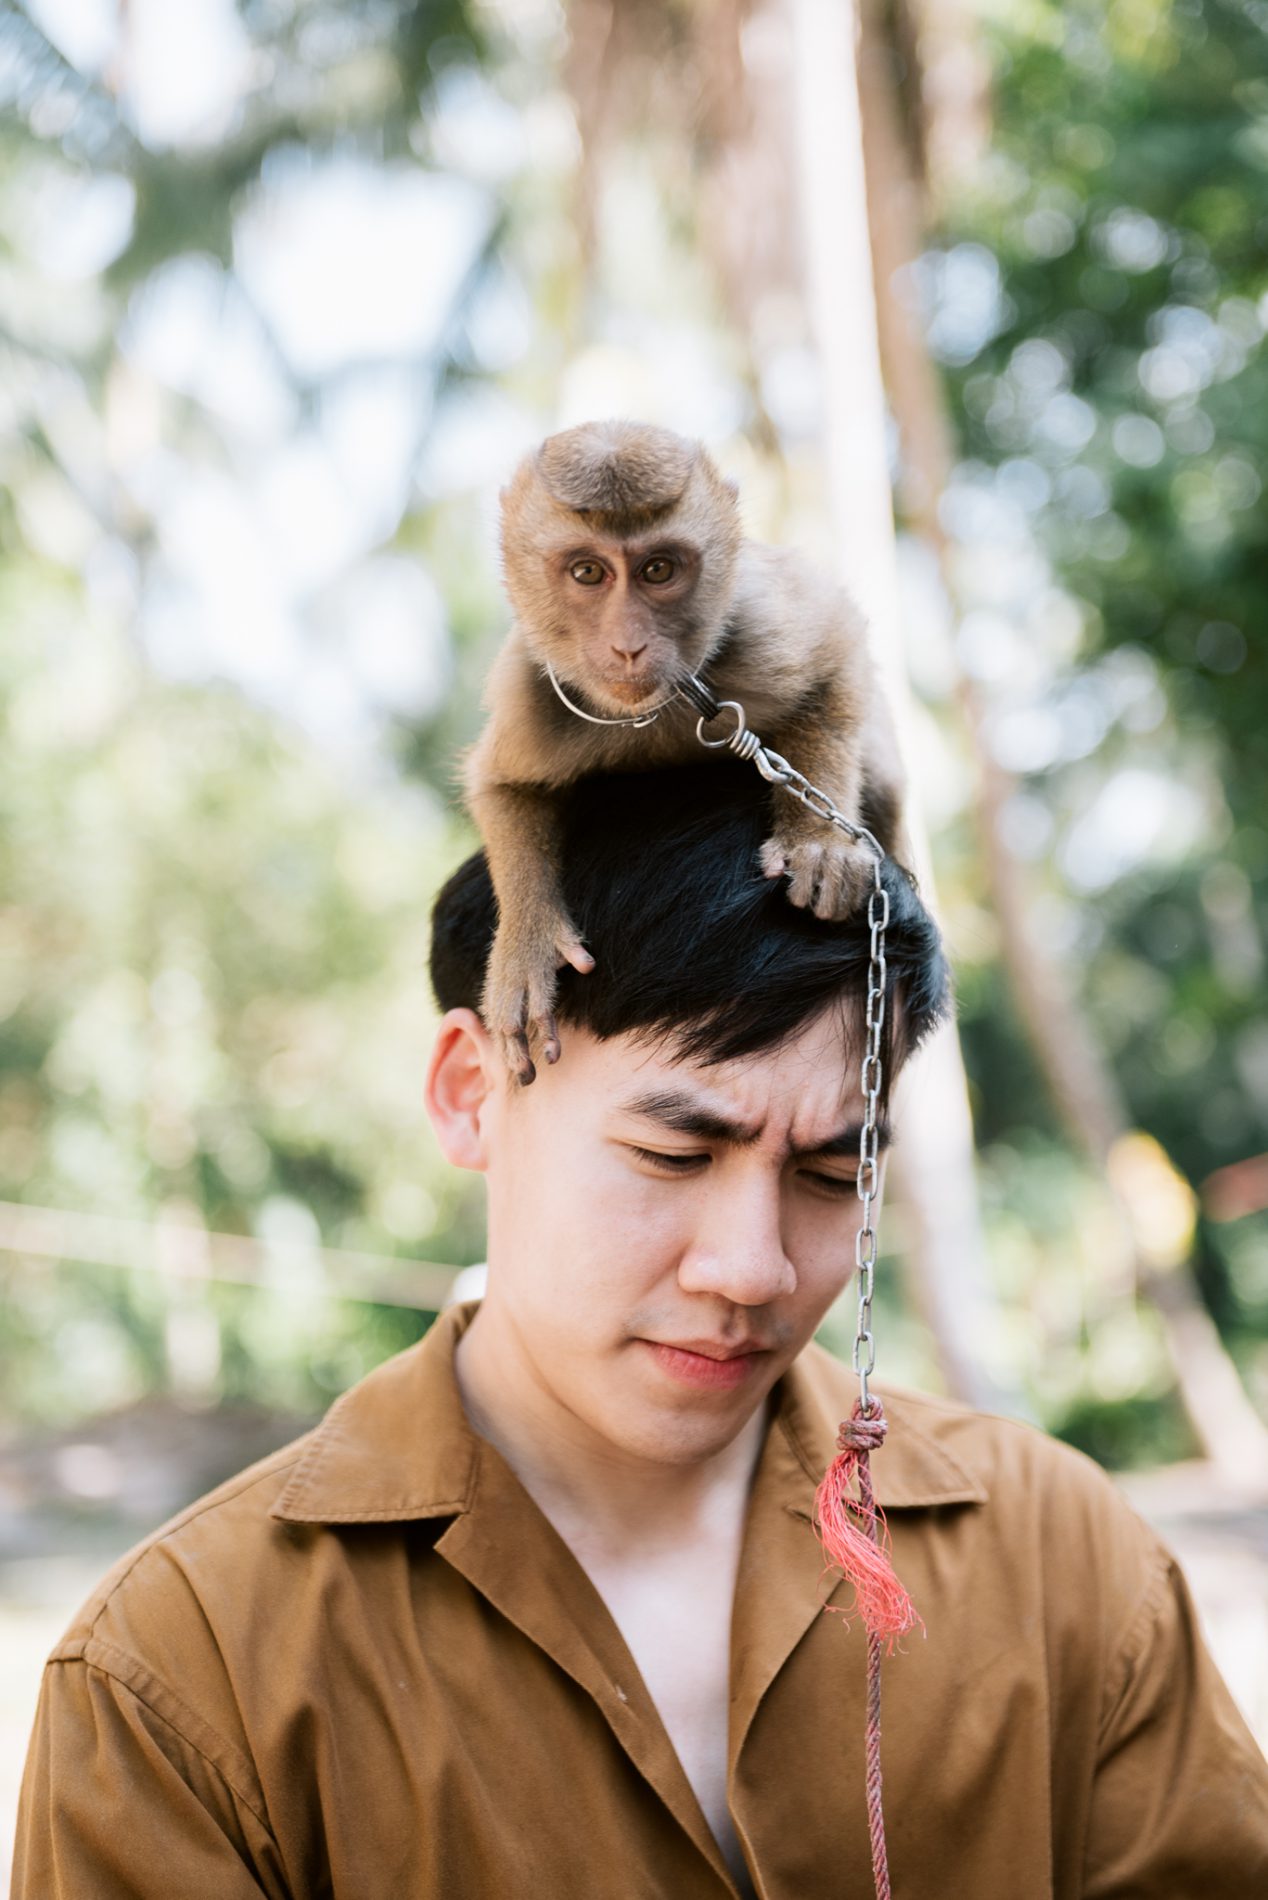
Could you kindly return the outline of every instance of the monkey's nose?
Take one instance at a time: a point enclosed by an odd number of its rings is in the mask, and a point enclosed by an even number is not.
[[[646,642],[636,648],[616,647],[611,648],[619,658],[629,661],[635,660],[646,648]]]

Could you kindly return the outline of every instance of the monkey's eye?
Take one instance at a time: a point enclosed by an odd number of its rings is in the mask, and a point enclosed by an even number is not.
[[[646,562],[641,571],[641,578],[652,584],[663,584],[672,578],[676,570],[674,562],[667,557],[657,556]]]
[[[604,570],[599,562],[592,560],[579,560],[573,563],[569,571],[572,578],[582,586],[597,586],[602,581]]]

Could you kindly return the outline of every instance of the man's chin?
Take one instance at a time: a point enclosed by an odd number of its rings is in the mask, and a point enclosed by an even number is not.
[[[725,1450],[767,1401],[772,1381],[761,1375],[733,1390],[694,1390],[667,1380],[654,1369],[655,1392],[632,1394],[606,1435],[623,1446],[628,1453],[652,1463],[679,1467],[699,1463]]]
[[[752,1416],[753,1408],[749,1407],[742,1412],[704,1418],[684,1412],[671,1419],[639,1422],[629,1421],[623,1432],[623,1447],[627,1454],[650,1466],[678,1469],[699,1465],[723,1452],[739,1435]]]

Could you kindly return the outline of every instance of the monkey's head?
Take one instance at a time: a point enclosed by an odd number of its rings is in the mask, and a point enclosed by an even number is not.
[[[602,710],[624,715],[665,696],[680,677],[704,664],[720,637],[731,597],[742,536],[735,487],[723,479],[702,447],[667,430],[633,422],[588,423],[552,436],[522,462],[502,495],[501,541],[506,589],[522,633],[536,654]]]

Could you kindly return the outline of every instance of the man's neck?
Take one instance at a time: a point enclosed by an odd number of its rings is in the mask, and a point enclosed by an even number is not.
[[[683,1464],[642,1458],[597,1436],[585,1422],[557,1402],[523,1362],[511,1330],[497,1310],[484,1304],[458,1343],[453,1364],[463,1403],[473,1428],[499,1451],[543,1512],[581,1557],[648,1562],[701,1535],[736,1556],[749,1493],[766,1434],[767,1407],[760,1404],[729,1444],[706,1458]]]

